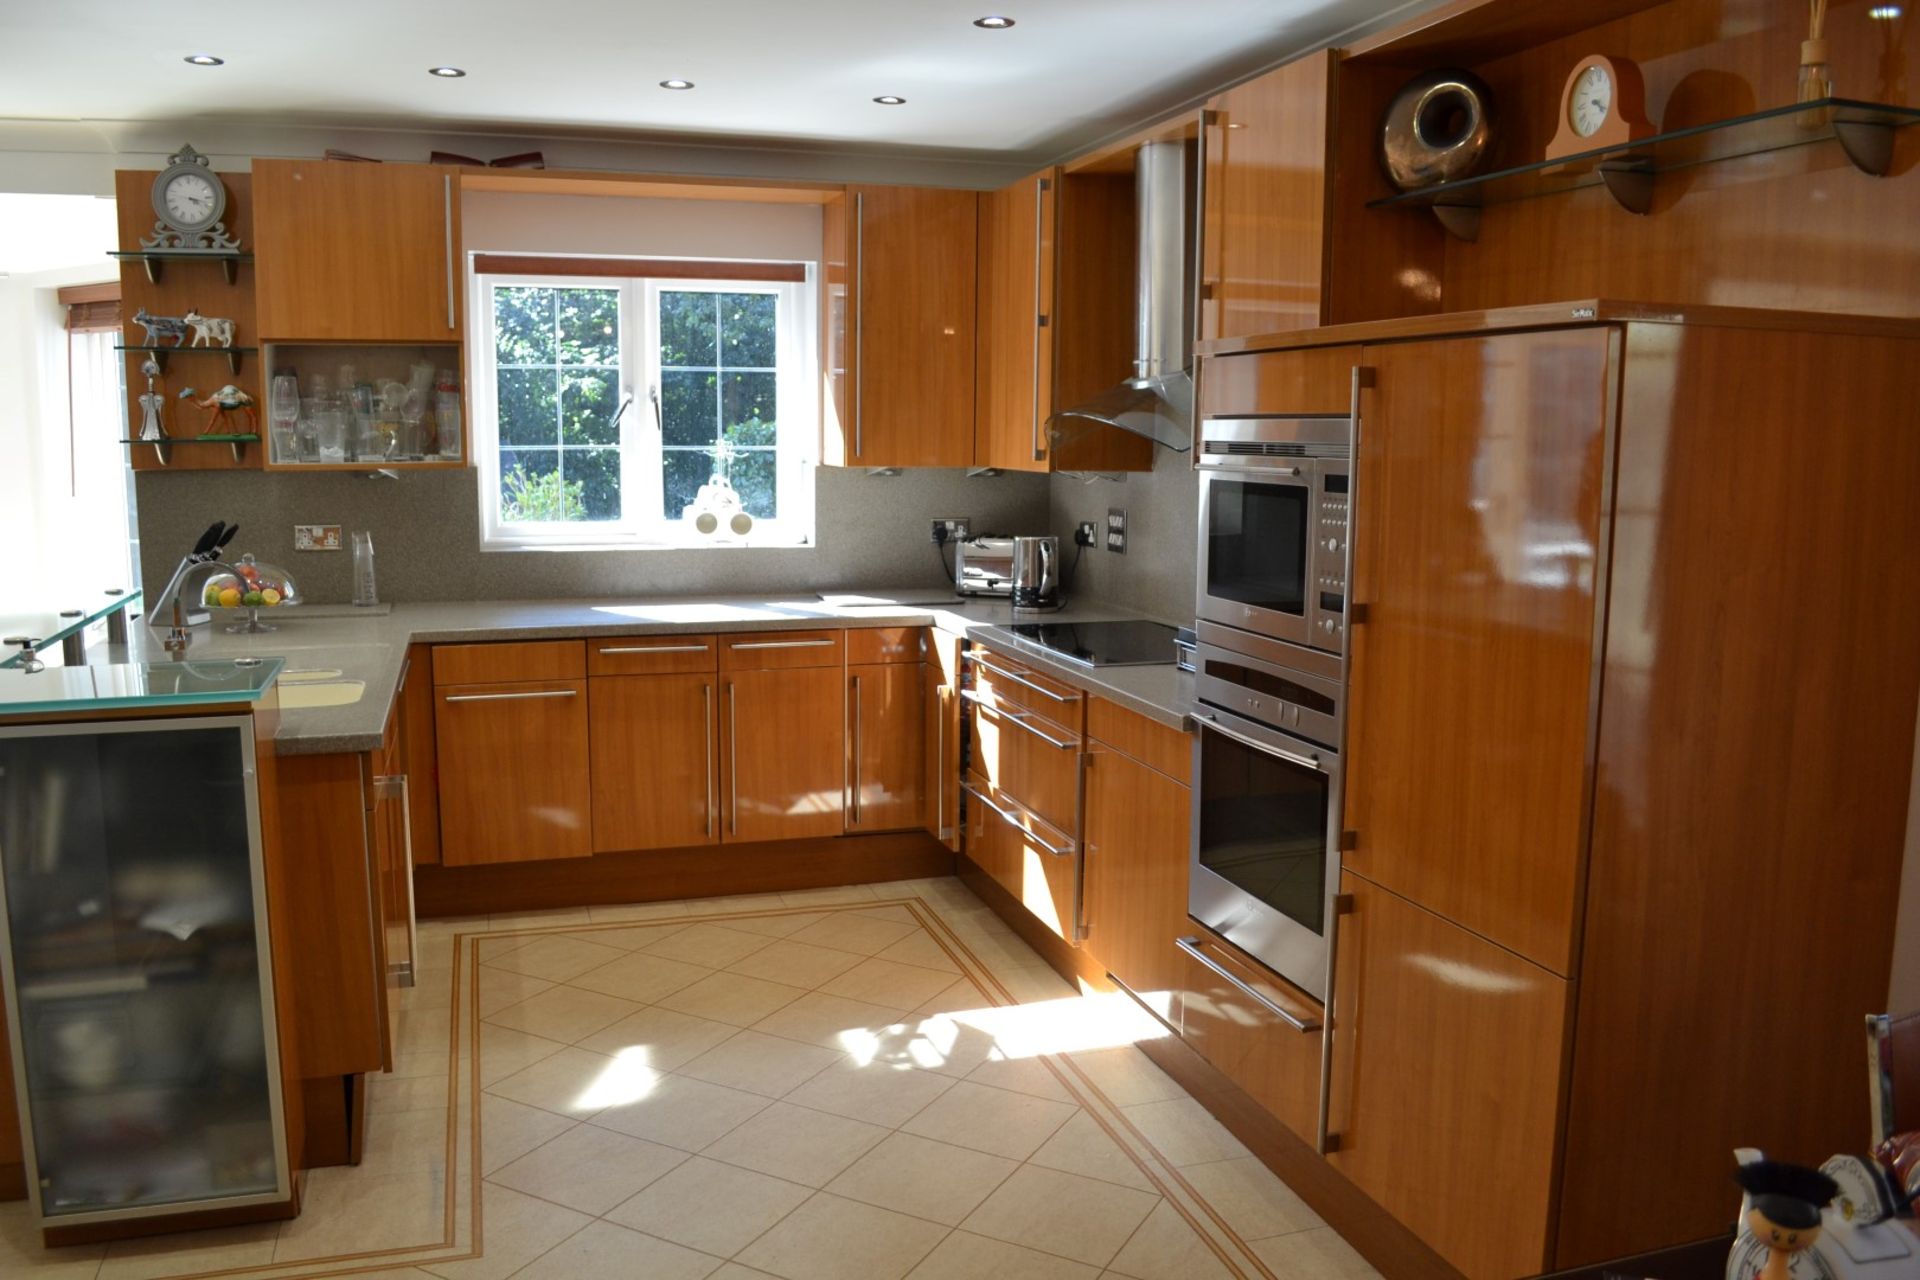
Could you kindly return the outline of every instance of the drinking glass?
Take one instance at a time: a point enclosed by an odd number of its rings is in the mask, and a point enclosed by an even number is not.
[[[336,405],[330,405],[314,413],[318,459],[323,462],[336,463],[345,461],[346,429],[346,413]]]
[[[281,372],[273,377],[270,387],[270,415],[273,426],[273,444],[276,460],[283,462],[299,461],[296,425],[300,415],[300,395],[297,375]]]

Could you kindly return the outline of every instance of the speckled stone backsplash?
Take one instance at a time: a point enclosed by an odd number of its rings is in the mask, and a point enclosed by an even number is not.
[[[351,553],[293,551],[294,523],[341,524],[345,536],[362,528],[373,532],[380,597],[393,602],[646,595],[692,595],[940,585],[944,572],[927,532],[933,517],[969,517],[976,532],[1043,533],[1049,528],[1049,486],[1045,476],[1018,474],[970,478],[958,470],[908,471],[895,477],[822,467],[818,473],[816,547],[783,549],[481,552],[479,542],[477,474],[471,470],[403,473],[397,481],[348,473],[140,472],[137,484],[143,579],[158,588],[207,525],[220,518],[242,526],[227,558],[246,552],[289,569],[309,603],[347,603],[351,598]]]

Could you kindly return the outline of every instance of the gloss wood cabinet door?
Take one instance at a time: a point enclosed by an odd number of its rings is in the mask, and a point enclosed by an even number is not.
[[[924,673],[924,713],[927,721],[924,755],[927,766],[925,829],[950,850],[958,853],[963,845],[960,815],[961,776],[962,772],[960,674],[960,637],[943,631],[930,631]]]
[[[1604,507],[1617,336],[1610,328],[1590,328],[1366,347],[1374,386],[1362,391],[1353,598],[1364,613],[1352,630],[1345,826],[1353,835],[1343,863],[1367,878],[1561,975],[1571,974],[1576,904],[1585,854],[1597,599],[1610,518]]]
[[[1187,897],[1191,802],[1190,788],[1102,743],[1092,742],[1085,763],[1085,945],[1110,974],[1158,1010],[1166,1013],[1165,994],[1176,989],[1184,970],[1174,940],[1188,930]]]
[[[847,673],[848,775],[848,803],[845,829],[850,833],[912,829],[923,824],[927,727],[924,665],[916,662],[849,666]]]
[[[1330,1110],[1334,1166],[1471,1280],[1510,1280],[1546,1270],[1569,1001],[1567,981],[1350,872],[1341,881],[1352,908],[1338,920]]]
[[[591,759],[593,848],[597,854],[713,844],[719,840],[718,769],[718,687],[714,672],[598,677],[588,680]]]
[[[1058,177],[1050,169],[979,197],[978,326],[977,391],[974,465],[1010,470],[1045,471],[1050,467],[1045,421],[1052,410],[1052,330],[1050,320],[1054,282],[1054,196]]]
[[[722,752],[720,768],[724,842],[747,842],[841,835],[845,829],[846,747],[846,674],[843,665],[727,671],[721,672]]]
[[[459,175],[454,167],[410,164],[368,164],[338,161],[259,159],[253,165],[255,280],[258,336],[272,340],[459,341],[462,331],[461,241]]]
[[[443,860],[449,867],[587,856],[592,852],[587,681],[579,679],[530,683],[438,686],[434,692]]]

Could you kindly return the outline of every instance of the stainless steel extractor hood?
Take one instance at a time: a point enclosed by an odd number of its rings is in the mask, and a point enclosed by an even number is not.
[[[1108,392],[1055,413],[1047,424],[1056,446],[1070,445],[1080,434],[1104,424],[1140,435],[1181,453],[1191,449],[1194,388],[1191,372],[1192,294],[1188,272],[1192,257],[1187,179],[1187,143],[1172,141],[1142,144],[1136,156],[1137,245],[1135,284],[1135,375]]]

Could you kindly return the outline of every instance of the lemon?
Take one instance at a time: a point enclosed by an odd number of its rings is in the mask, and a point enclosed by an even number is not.
[[[269,607],[279,604],[282,598],[279,592],[269,587],[260,593],[262,604]]]
[[[219,592],[219,604],[223,607],[230,608],[239,607],[242,600],[242,594],[237,587],[229,586]]]

